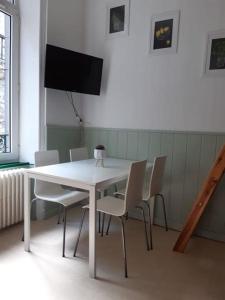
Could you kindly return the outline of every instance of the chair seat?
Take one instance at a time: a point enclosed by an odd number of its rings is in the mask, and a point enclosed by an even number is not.
[[[78,191],[74,191],[63,189],[59,190],[58,189],[57,193],[52,193],[52,191],[47,191],[44,193],[39,193],[37,198],[43,200],[51,202],[59,203],[65,207],[67,207],[80,201],[88,198],[89,196],[89,194],[85,192]]]
[[[143,193],[143,199],[141,200],[145,201],[149,201],[149,195],[148,190],[144,190]],[[125,189],[123,189],[119,190],[119,191],[114,193],[114,195],[118,195],[120,197],[124,197],[125,195]]]
[[[97,200],[97,211],[111,215],[119,217],[124,215],[124,200],[111,196],[107,196]],[[87,205],[82,208],[89,208],[89,205]]]
[[[120,189],[120,190],[114,193],[113,193],[116,197],[116,195],[121,197],[125,197],[125,187],[124,189]]]

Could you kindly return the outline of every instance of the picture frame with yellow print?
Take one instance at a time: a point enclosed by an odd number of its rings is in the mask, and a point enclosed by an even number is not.
[[[171,11],[156,15],[152,16],[151,25],[150,48],[150,52],[153,54],[160,54],[175,53],[177,52],[178,44],[179,27],[180,17],[180,12],[181,11],[177,10],[175,11]]]

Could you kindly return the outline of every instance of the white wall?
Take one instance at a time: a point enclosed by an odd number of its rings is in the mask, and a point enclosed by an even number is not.
[[[20,161],[27,161],[32,163],[34,159],[34,152],[39,150],[40,143],[40,124],[39,120],[40,116],[39,112],[40,104],[40,0],[35,1],[25,0],[19,0],[20,10],[21,27],[20,36],[20,112]]]
[[[48,7],[48,27],[47,42],[54,45],[65,48],[80,52],[82,52],[83,44],[83,0],[49,0]],[[47,124],[50,124],[66,126],[72,126],[77,125],[77,121],[74,117],[74,115],[65,93],[65,92],[49,89],[47,91],[47,114],[46,118]],[[76,101],[78,111],[80,111],[80,95],[74,94]]]
[[[225,0],[131,0],[130,27],[130,37],[112,39],[106,40],[105,34],[106,10],[105,6],[107,1],[97,0],[84,0],[85,6],[84,48],[86,52],[105,58],[101,97],[86,95],[82,101],[82,107],[85,120],[92,126],[124,128],[135,128],[181,130],[206,131],[225,131],[225,120],[224,116],[225,106],[225,78],[207,78],[202,76],[207,32],[219,29],[225,28]],[[176,9],[181,9],[181,17],[178,54],[154,56],[149,54],[150,19],[151,15]]]

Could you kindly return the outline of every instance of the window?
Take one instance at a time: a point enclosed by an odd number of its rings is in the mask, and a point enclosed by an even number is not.
[[[9,161],[18,159],[18,87],[18,40],[19,36],[18,15],[18,10],[14,0],[0,0],[0,161]]]

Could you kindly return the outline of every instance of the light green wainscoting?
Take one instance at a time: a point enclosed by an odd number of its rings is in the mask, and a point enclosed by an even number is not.
[[[84,133],[85,143],[88,147],[91,156],[92,156],[94,147],[98,144],[104,144],[107,149],[108,156],[131,159],[135,160],[142,159],[147,159],[153,162],[153,158],[158,155],[167,155],[167,161],[164,181],[163,192],[165,196],[169,227],[180,230],[181,229],[190,210],[197,194],[219,150],[225,142],[225,134],[216,133],[188,132],[158,131],[97,128],[85,128]],[[201,220],[196,233],[199,235],[218,240],[225,241],[225,179],[223,177]],[[163,219],[161,206],[160,202],[156,202],[154,220],[156,224],[163,225]]]
[[[131,159],[147,159],[152,162],[155,156],[163,154],[167,155],[167,162],[163,190],[166,200],[166,204],[168,216],[168,221],[170,228],[181,229],[190,210],[197,194],[219,150],[225,142],[225,133],[180,132],[172,131],[135,130],[121,129],[95,128],[86,128],[82,131],[76,127],[47,126],[47,149],[59,149],[61,161],[69,161],[69,149],[85,144],[88,146],[90,157],[92,157],[94,147],[98,144],[104,144],[107,149],[108,156]],[[203,216],[198,227],[196,234],[218,240],[225,241],[225,178],[223,178],[220,183]],[[160,202],[156,202],[154,220],[156,224],[163,225],[163,220]],[[52,207],[45,210],[46,217],[56,213],[56,208]],[[82,142],[84,134],[84,143]]]
[[[47,148],[48,150],[52,150],[56,149],[59,150],[60,160],[61,162],[65,162],[69,161],[69,149],[74,148],[79,146],[81,142],[81,132],[82,132],[79,127],[67,127],[51,125],[47,125]]]

